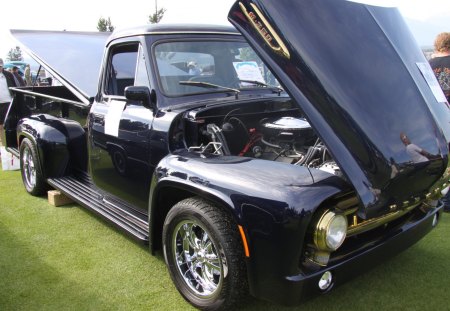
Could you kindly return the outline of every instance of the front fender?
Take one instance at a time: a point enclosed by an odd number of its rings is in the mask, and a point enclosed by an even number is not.
[[[154,172],[150,194],[150,205],[149,210],[150,226],[152,230],[160,190],[167,187],[186,189],[196,195],[221,203],[235,218],[237,223],[243,226],[246,233],[250,251],[249,266],[249,274],[253,271],[261,271],[262,266],[271,265],[279,260],[279,264],[271,267],[267,266],[267,271],[279,275],[288,275],[298,271],[298,264],[306,231],[315,210],[327,199],[339,193],[351,190],[350,186],[342,179],[322,171],[288,164],[250,158],[226,156],[203,158],[193,153],[184,152],[167,156],[159,163]],[[259,269],[251,269],[256,265]]]

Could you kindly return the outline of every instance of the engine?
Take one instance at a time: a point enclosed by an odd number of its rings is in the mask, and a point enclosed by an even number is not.
[[[294,165],[300,165],[323,170],[336,175],[341,175],[340,169],[330,155],[327,148],[318,137],[306,119],[299,117],[286,116],[271,118],[264,118],[256,120],[245,120],[235,116],[231,117],[226,116],[220,125],[206,122],[201,128],[200,133],[205,138],[204,142],[199,146],[190,147],[189,150],[203,154],[230,155],[237,155],[287,163]]]
[[[264,151],[261,156],[263,159],[280,161],[293,164],[302,164],[307,162],[308,149],[315,150],[318,152],[322,152],[326,149],[320,145],[310,125],[305,119],[290,117],[282,117],[275,119],[263,119],[261,122],[261,129],[262,133],[261,142]]]

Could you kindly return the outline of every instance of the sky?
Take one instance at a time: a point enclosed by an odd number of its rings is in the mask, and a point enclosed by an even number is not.
[[[0,22],[0,57],[5,59],[9,50],[16,45],[9,35],[9,29],[59,30],[78,31],[97,31],[96,27],[99,17],[111,18],[112,23],[116,28],[131,27],[146,24],[148,20],[148,16],[155,11],[155,0],[130,0],[126,1],[94,0],[89,1],[83,0],[74,1],[48,0],[21,0],[9,8],[11,2],[2,3]],[[450,0],[363,0],[355,1],[377,5],[398,7],[407,22],[420,45],[431,45],[437,33],[445,31],[450,32]],[[228,12],[235,0],[158,0],[158,8],[163,7],[167,10],[161,23],[190,23],[213,24],[228,24],[227,17]]]

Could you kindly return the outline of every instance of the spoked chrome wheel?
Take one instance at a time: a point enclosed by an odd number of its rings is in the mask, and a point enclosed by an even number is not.
[[[173,206],[169,211],[165,219],[163,227],[163,248],[165,260],[172,279],[175,285],[184,298],[196,308],[207,311],[231,309],[246,295],[248,288],[243,249],[238,230],[238,226],[231,215],[221,208],[201,198],[194,197],[182,200]]]
[[[22,168],[24,180],[28,187],[30,188],[34,188],[36,184],[36,173],[35,164],[31,152],[30,148],[26,147],[23,149],[22,156],[22,163],[23,167]]]
[[[32,141],[28,138],[24,138],[20,145],[20,162],[22,179],[27,192],[33,195],[37,196],[43,194],[47,188],[46,182],[44,178],[41,170],[39,165],[39,159],[36,147]]]
[[[220,291],[223,280],[223,276],[227,269],[226,260],[222,258],[218,252],[215,244],[210,235],[202,226],[202,225],[194,220],[186,220],[179,223],[174,230],[172,245],[174,258],[178,269],[182,276],[184,281],[193,292],[198,296],[202,298],[210,298]]]

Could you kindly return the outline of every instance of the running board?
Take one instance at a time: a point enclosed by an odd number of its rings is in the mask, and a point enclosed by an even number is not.
[[[19,158],[20,156],[19,150],[17,148],[11,147],[6,147],[6,150],[12,154]]]
[[[90,210],[98,214],[119,227],[127,233],[136,238],[141,242],[148,243],[149,238],[148,215],[138,211],[117,200],[107,200],[92,182],[87,174],[78,176],[66,176],[59,178],[51,178],[47,179],[48,184],[57,189],[76,202]]]

